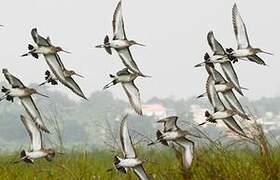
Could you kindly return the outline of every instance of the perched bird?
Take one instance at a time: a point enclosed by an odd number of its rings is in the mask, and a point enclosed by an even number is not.
[[[147,180],[149,179],[147,174],[142,164],[143,164],[143,161],[139,160],[137,156],[134,149],[129,131],[127,123],[127,114],[122,120],[119,132],[120,134],[120,139],[122,150],[124,157],[125,158],[121,158],[117,156],[115,156],[114,161],[114,167],[119,171],[125,173],[127,173],[128,169],[129,168],[133,169],[134,173],[137,175],[138,179],[143,180]]]
[[[54,80],[59,80],[62,84],[68,88],[73,92],[79,96],[85,99],[87,99],[79,86],[72,77],[72,75],[78,75],[78,74],[71,70],[70,71],[66,69],[59,56],[57,53],[46,53],[48,54],[44,54],[45,59],[49,67],[52,72],[52,77],[56,77],[54,79],[50,80],[55,86]],[[33,28],[31,32],[32,37],[34,41],[37,45],[39,47],[53,47],[49,38],[46,39],[40,35],[38,33],[36,28]],[[44,84],[46,83],[41,83]]]
[[[13,101],[13,97],[17,97],[21,100],[20,101],[24,108],[31,117],[35,124],[42,130],[48,133],[49,133],[49,131],[44,124],[41,115],[32,98],[31,95],[36,94],[46,97],[49,97],[40,93],[35,89],[26,87],[19,79],[10,73],[7,69],[3,69],[2,71],[9,84],[13,87],[9,89],[3,86],[2,88],[2,92],[5,93],[4,96],[1,97],[0,101],[6,98],[6,100],[14,102]]]
[[[19,160],[14,163],[17,163],[23,161],[27,163],[34,163],[34,159],[45,158],[46,158],[47,161],[51,161],[54,158],[55,154],[55,150],[53,149],[47,149],[43,147],[42,140],[42,134],[41,132],[32,120],[32,117],[25,116],[21,115],[20,117],[23,124],[26,129],[30,139],[30,147],[28,151],[24,150],[21,151],[20,156],[20,160]]]
[[[215,90],[223,95],[225,99],[229,104],[232,109],[234,109],[239,116],[245,119],[249,119],[241,104],[235,95],[232,90],[234,87],[234,86],[231,82],[227,82],[221,74],[215,69],[214,64],[208,63],[205,66],[206,69],[210,77],[211,75],[212,79],[208,79],[207,83],[206,84],[206,92],[208,87],[209,89],[209,81],[213,79],[214,81]],[[203,97],[207,95],[207,93],[203,93],[202,95],[198,96],[198,98]]]
[[[207,35],[207,37],[208,43],[211,48],[213,52],[213,56],[211,57],[207,52],[204,57],[205,62],[197,65],[195,66],[197,67],[202,64],[213,63],[219,63],[228,81],[231,82],[234,87],[234,88],[239,94],[243,95],[242,89],[240,86],[238,77],[232,65],[231,61],[235,61],[235,58],[228,54],[226,52],[222,46],[216,39],[214,36],[214,35],[213,31],[210,31]]]
[[[176,116],[172,116],[159,120],[158,123],[164,123],[164,129],[163,134],[159,129],[156,134],[158,139],[154,142],[148,144],[148,145],[152,145],[160,142],[164,145],[169,146],[169,143],[174,145],[175,144],[177,148],[175,149],[181,151],[180,149],[182,149],[182,157],[183,163],[186,169],[188,169],[191,165],[193,157],[194,149],[194,142],[186,138],[187,135],[196,137],[200,138],[200,136],[194,135],[189,132],[190,131],[180,129],[177,125],[176,122],[177,124],[178,117]]]
[[[134,83],[134,81],[138,76],[138,74],[134,74],[129,72],[128,68],[124,68],[124,69],[117,72],[116,76],[111,74],[110,75],[111,78],[113,78],[113,81],[112,81],[106,85],[105,85],[103,89],[106,89],[110,87],[119,83],[121,83],[123,88],[129,99],[129,101],[131,105],[137,114],[142,115],[142,108],[141,103],[139,90],[138,89]]]
[[[122,1],[120,0],[115,10],[112,23],[113,25],[113,39],[114,40],[110,41],[108,36],[106,36],[104,40],[104,44],[100,45],[97,45],[96,48],[105,48],[106,51],[110,54],[112,54],[111,48],[115,49],[119,55],[123,63],[127,68],[133,72],[138,74],[140,76],[146,77],[139,69],[133,58],[129,47],[133,45],[138,45],[143,46],[145,45],[135,42],[137,41],[132,40],[128,40],[125,33],[123,18],[122,13]]]
[[[39,58],[39,54],[47,55],[48,54],[55,54],[59,52],[63,52],[70,53],[70,52],[64,50],[60,47],[54,46],[49,43],[50,42],[50,38],[49,37],[47,38],[48,44],[47,42],[43,43],[39,43],[45,41],[43,37],[42,37],[37,33],[37,29],[35,28],[33,28],[31,32],[33,39],[38,46],[39,47],[34,47],[33,45],[29,44],[28,46],[29,52],[22,55],[22,57],[26,56],[31,55],[37,59]],[[39,44],[41,45],[38,45]]]
[[[234,31],[238,47],[235,51],[231,48],[227,49],[228,53],[229,53],[233,56],[239,59],[246,58],[251,61],[257,63],[257,64],[266,65],[266,63],[256,54],[261,53],[265,53],[270,55],[274,55],[272,53],[266,52],[259,48],[255,48],[251,46],[248,35],[246,26],[242,19],[242,18],[239,12],[236,4],[235,3],[232,9],[232,19]]]
[[[215,88],[215,82],[212,76],[209,76],[207,80],[207,96],[209,100],[209,101],[213,107],[214,111],[213,114],[210,114],[207,110],[205,113],[206,121],[200,124],[201,125],[205,124],[206,122],[217,123],[217,120],[222,120],[226,125],[229,129],[238,134],[244,137],[247,137],[243,130],[236,121],[233,116],[239,113],[234,109],[230,109],[225,106],[221,100]]]

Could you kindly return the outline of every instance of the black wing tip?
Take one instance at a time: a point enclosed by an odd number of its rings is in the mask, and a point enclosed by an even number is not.
[[[207,109],[205,112],[205,117],[210,117],[211,115]]]

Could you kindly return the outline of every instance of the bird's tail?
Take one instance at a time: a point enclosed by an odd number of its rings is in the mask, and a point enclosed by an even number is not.
[[[115,79],[103,87],[103,90],[107,89],[114,85],[118,83],[119,82]],[[111,76],[111,75],[110,74],[110,76]]]
[[[105,47],[102,43],[101,45],[97,45],[94,47],[99,48],[104,48]]]
[[[9,93],[9,89],[8,89],[3,86],[2,87],[1,92],[5,93],[1,98],[0,96],[0,101],[1,101],[8,97]]]
[[[1,92],[5,93],[9,91],[9,89],[3,86],[2,87]]]
[[[198,99],[206,96],[206,93],[204,93],[196,97]]]
[[[147,145],[149,146],[154,145],[158,143],[162,143],[164,145],[168,146],[168,144],[166,140],[162,140],[162,132],[159,130],[157,130],[156,137],[157,135],[157,140],[152,142]]]
[[[210,56],[207,52],[206,52],[204,56],[204,60],[206,61],[209,60]]]
[[[119,165],[119,164],[121,160],[118,156],[115,156],[114,159],[114,167],[119,171],[123,173],[127,173],[126,169],[124,167],[120,166]]]

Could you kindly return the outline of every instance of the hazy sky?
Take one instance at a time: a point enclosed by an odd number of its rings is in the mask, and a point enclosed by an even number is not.
[[[280,28],[279,24],[280,14],[278,1],[249,1],[215,0],[209,1],[201,0],[191,1],[181,0],[173,1],[151,0],[123,0],[123,13],[127,36],[147,45],[144,47],[131,47],[132,54],[139,67],[146,74],[150,74],[152,78],[139,78],[136,83],[141,91],[141,95],[144,100],[154,96],[163,97],[173,96],[177,98],[186,98],[204,91],[206,76],[204,68],[196,69],[193,66],[203,60],[204,51],[210,51],[206,39],[207,32],[213,29],[217,39],[224,45],[236,47],[231,20],[231,9],[235,1],[247,26],[252,45],[263,48],[274,53],[274,56],[264,55],[262,56],[269,66],[265,67],[246,62],[241,62],[235,65],[241,85],[251,90],[245,93],[247,97],[259,98],[263,96],[269,96],[280,95],[280,81],[279,74],[280,60],[279,56],[280,48],[278,43]],[[40,34],[51,37],[53,43],[73,53],[60,55],[66,67],[84,75],[86,79],[76,79],[87,96],[94,91],[99,90],[110,80],[107,74],[114,73],[124,67],[116,53],[110,56],[102,49],[95,49],[94,45],[101,43],[105,35],[112,35],[112,16],[117,0],[28,0],[21,1],[17,0],[1,1],[0,10],[0,21],[5,27],[0,29],[0,67],[7,67],[13,73],[17,75],[27,84],[34,82],[38,83],[42,81],[44,72],[48,67],[42,56],[38,61],[31,57],[21,58],[20,55],[26,51],[28,43],[33,43],[30,32],[33,27],[37,27]],[[110,90],[120,98],[126,98],[120,86]],[[59,88],[74,97],[70,91],[61,85]]]

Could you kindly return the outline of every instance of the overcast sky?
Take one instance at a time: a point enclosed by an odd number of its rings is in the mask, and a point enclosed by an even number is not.
[[[280,14],[278,1],[250,1],[214,0],[210,1],[200,0],[192,1],[180,0],[174,1],[152,0],[123,0],[123,13],[127,37],[146,44],[146,47],[131,47],[134,58],[142,72],[152,76],[152,78],[139,78],[136,83],[141,91],[142,99],[147,99],[154,96],[163,97],[173,96],[177,98],[187,98],[203,91],[206,78],[205,68],[195,69],[194,65],[203,60],[203,56],[206,51],[210,51],[206,39],[207,32],[213,29],[217,39],[225,46],[236,47],[231,20],[231,9],[235,1],[247,26],[252,45],[274,53],[274,56],[261,55],[269,66],[265,67],[246,62],[241,62],[235,65],[241,85],[250,89],[245,95],[251,98],[259,98],[265,96],[280,95],[280,81],[279,74],[280,60],[279,56],[280,52],[279,37],[280,28],[279,24]],[[114,73],[124,67],[116,53],[110,56],[102,49],[95,49],[94,45],[101,43],[105,35],[112,35],[112,17],[117,1],[113,0],[27,0],[21,1],[17,0],[1,1],[0,10],[0,21],[5,27],[0,29],[0,66],[5,67],[18,76],[27,84],[32,83],[40,83],[44,77],[44,72],[48,67],[42,56],[38,61],[31,57],[21,58],[20,55],[26,51],[28,43],[33,43],[30,32],[33,27],[37,27],[40,34],[51,37],[53,43],[73,53],[60,55],[66,67],[84,75],[86,79],[76,79],[87,96],[94,91],[99,90],[110,80],[107,74]],[[110,89],[118,98],[126,98],[120,86]],[[59,88],[73,97],[72,92],[61,85]]]

